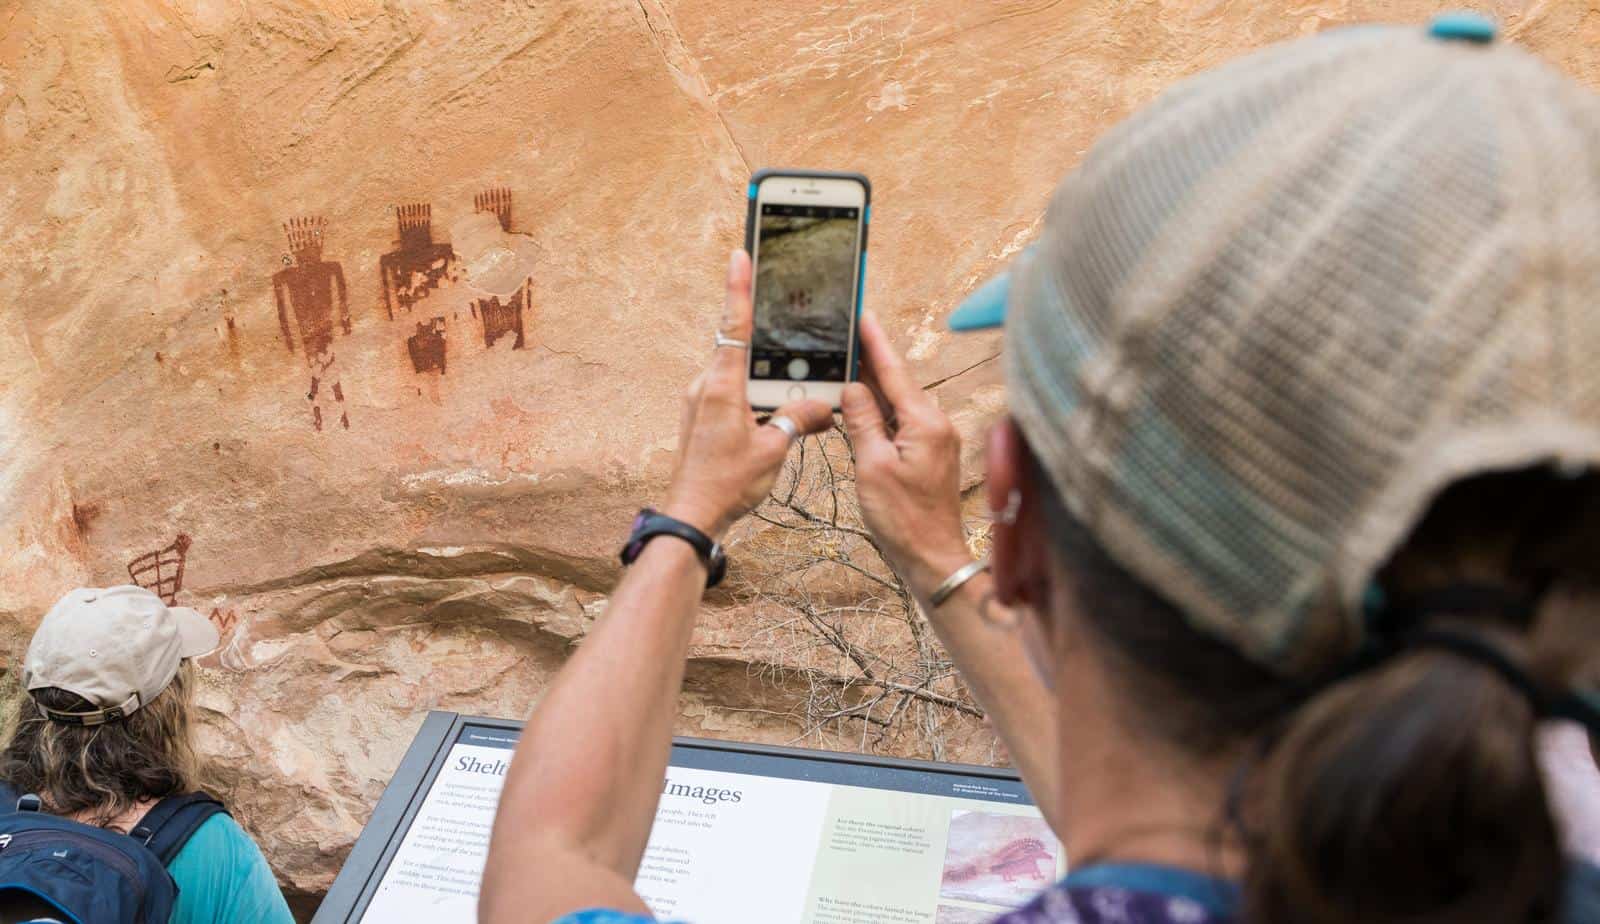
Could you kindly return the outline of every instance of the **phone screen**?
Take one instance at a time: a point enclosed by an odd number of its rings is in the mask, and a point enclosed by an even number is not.
[[[755,379],[844,382],[847,378],[854,313],[861,208],[857,206],[810,205],[763,202],[760,207],[754,293],[754,323],[750,375]]]

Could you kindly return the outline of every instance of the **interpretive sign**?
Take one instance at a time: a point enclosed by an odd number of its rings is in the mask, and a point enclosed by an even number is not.
[[[741,924],[754,920],[808,924],[854,924],[858,922],[979,923],[1021,903],[1065,872],[1063,852],[1016,775],[1009,770],[682,738],[675,739],[654,826],[635,885],[657,917],[706,924]],[[425,722],[317,915],[314,924],[366,921],[387,924],[472,924],[496,804],[520,731],[520,723],[435,712]]]

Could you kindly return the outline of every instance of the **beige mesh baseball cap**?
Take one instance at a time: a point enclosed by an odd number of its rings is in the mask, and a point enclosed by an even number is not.
[[[1054,194],[1039,240],[1007,276],[975,292],[950,320],[956,330],[1004,323],[1009,409],[1060,493],[1110,555],[1208,630],[1285,674],[1319,669],[1353,649],[1364,636],[1362,600],[1379,568],[1446,485],[1473,474],[1548,464],[1574,474],[1600,463],[1600,98],[1495,36],[1487,20],[1460,14],[1424,27],[1350,28],[1275,46],[1181,83],[1105,136]]]
[[[65,595],[45,616],[33,637],[23,662],[23,682],[28,691],[55,687],[78,695],[98,707],[81,713],[40,708],[53,720],[92,726],[118,720],[153,701],[175,678],[182,659],[196,657],[217,648],[219,638],[216,628],[194,609],[167,606],[158,595],[137,586],[125,585],[108,588],[80,588]]]

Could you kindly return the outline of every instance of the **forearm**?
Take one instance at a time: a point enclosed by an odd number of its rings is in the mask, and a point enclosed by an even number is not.
[[[960,674],[1010,754],[1016,768],[1048,822],[1060,832],[1056,811],[1058,791],[1056,700],[1029,664],[1023,636],[1016,628],[984,619],[981,609],[994,581],[985,573],[972,578],[938,608],[931,606],[931,593],[941,580],[965,562],[959,555],[949,559],[948,567],[931,564],[919,570],[925,574],[906,576],[921,607]],[[989,607],[1003,611],[1002,605],[991,601]]]
[[[552,852],[582,856],[631,882],[648,838],[670,750],[670,737],[696,613],[707,575],[690,545],[667,536],[649,543],[618,586],[603,617],[562,670],[530,718],[517,749],[505,784],[484,881],[483,902],[517,910],[517,920],[530,913],[540,871],[563,865],[544,862]]]

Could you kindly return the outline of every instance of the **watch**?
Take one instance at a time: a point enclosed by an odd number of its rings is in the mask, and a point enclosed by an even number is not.
[[[722,546],[696,527],[646,507],[635,518],[629,539],[621,551],[620,558],[623,565],[632,565],[650,540],[661,535],[677,537],[693,547],[707,570],[706,590],[717,586],[725,576],[728,560]]]

